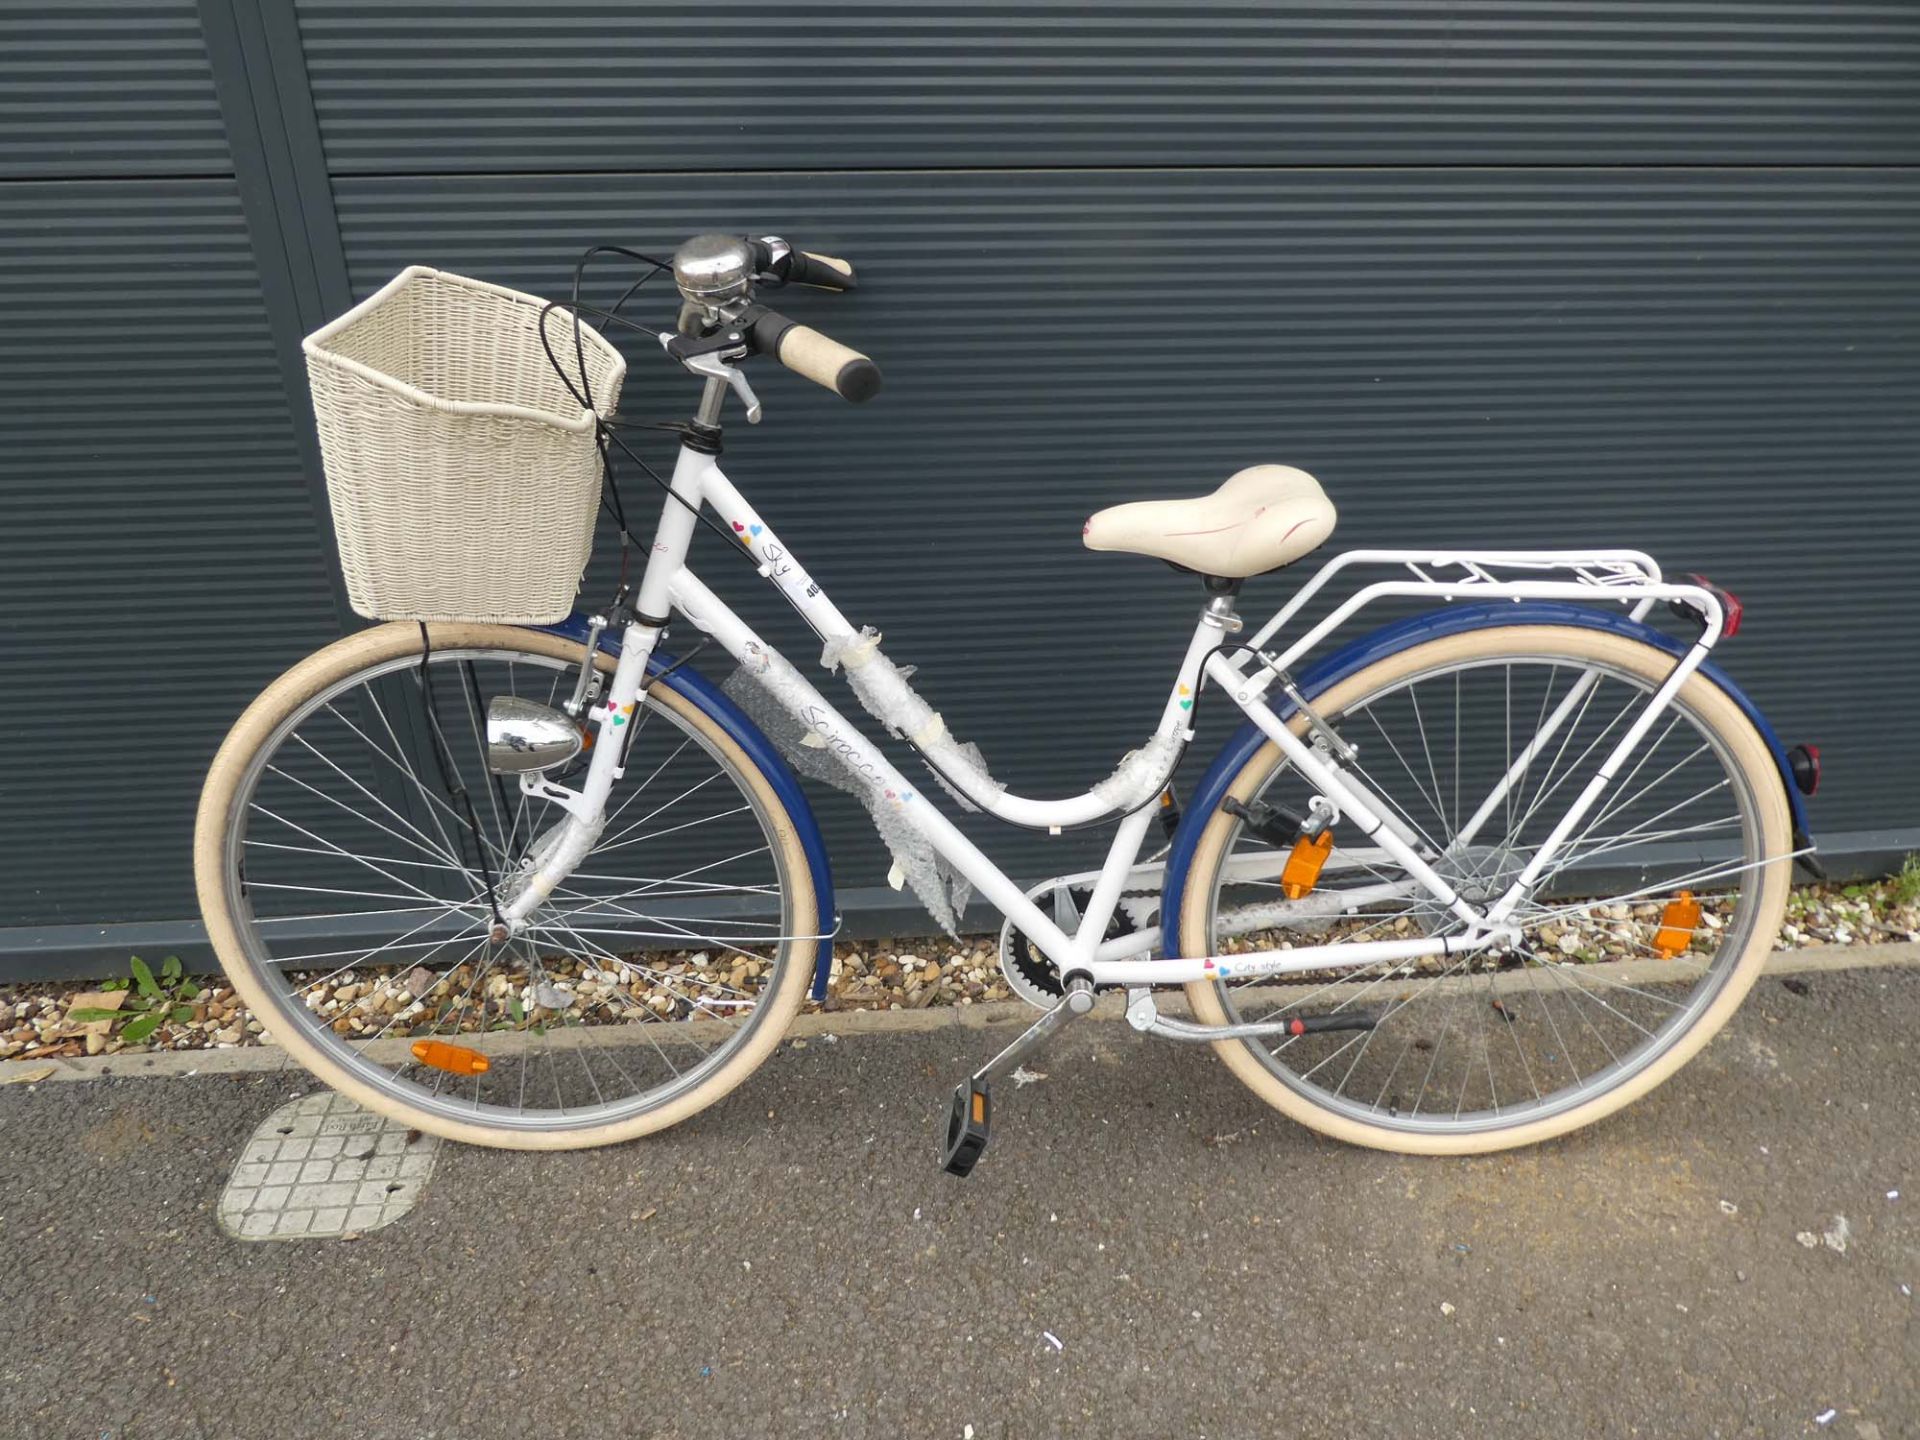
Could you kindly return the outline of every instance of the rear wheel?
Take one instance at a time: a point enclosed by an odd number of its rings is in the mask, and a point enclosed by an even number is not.
[[[1790,823],[1778,769],[1751,722],[1717,685],[1691,676],[1512,916],[1524,938],[1517,949],[1188,986],[1195,1017],[1211,1024],[1366,1012],[1374,1028],[1219,1042],[1215,1047],[1239,1079],[1281,1111],[1336,1138],[1395,1151],[1459,1154],[1528,1144],[1594,1122],[1662,1083],[1724,1024],[1756,978],[1780,926],[1789,883]],[[1360,752],[1354,771],[1428,860],[1471,902],[1492,901],[1509,887],[1676,663],[1666,651],[1611,633],[1562,627],[1512,625],[1431,641],[1382,660],[1315,698],[1315,708]],[[1312,893],[1289,902],[1278,884],[1287,852],[1223,809],[1202,832],[1180,910],[1183,953],[1215,955],[1337,942],[1459,933],[1463,924],[1346,823]],[[1314,794],[1272,743],[1253,754],[1227,793],[1304,814]],[[1558,711],[1564,722],[1528,762],[1524,752]],[[1492,795],[1502,795],[1475,830],[1471,821]]]
[[[582,647],[538,632],[488,625],[434,624],[426,667],[417,624],[368,629],[314,654],[273,684],[240,719],[216,758],[202,796],[194,854],[203,915],[220,960],[243,1001],[296,1060],[351,1098],[425,1131],[470,1142],[530,1150],[618,1142],[670,1125],[724,1096],[771,1052],[801,1000],[817,945],[816,904],[805,854],[774,788],[710,715],[664,684],[648,690],[597,846],[520,932],[496,944],[486,886],[506,886],[562,812],[485,771],[482,736],[487,703],[500,694],[553,704],[568,693]],[[423,738],[436,715],[454,784],[466,788],[478,819],[479,846]]]

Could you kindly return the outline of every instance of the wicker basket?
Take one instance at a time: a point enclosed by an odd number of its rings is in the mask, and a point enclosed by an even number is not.
[[[304,347],[341,563],[354,611],[372,618],[546,623],[568,614],[590,553],[602,478],[593,414],[570,395],[547,359],[538,330],[544,301],[528,295],[417,265],[305,340]],[[592,401],[602,415],[612,415],[626,371],[623,357],[596,330],[581,328]],[[572,316],[556,310],[546,315],[547,339],[564,365],[574,361]]]

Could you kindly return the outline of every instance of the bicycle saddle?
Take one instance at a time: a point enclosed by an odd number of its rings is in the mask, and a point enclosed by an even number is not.
[[[1239,470],[1210,495],[1184,499],[1133,502],[1103,509],[1086,521],[1082,540],[1089,550],[1133,553],[1154,557],[1202,574],[1239,579],[1275,570],[1313,551],[1332,535],[1337,513],[1315,478],[1301,469],[1279,465],[1258,465]]]

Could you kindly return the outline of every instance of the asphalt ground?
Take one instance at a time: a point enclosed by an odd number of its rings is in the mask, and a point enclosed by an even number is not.
[[[945,1178],[934,1161],[948,1090],[1010,1032],[963,1028],[821,1036],[787,1047],[735,1096],[669,1133],[623,1148],[545,1157],[445,1147],[416,1211],[357,1240],[238,1243],[215,1224],[217,1197],[250,1131],[309,1082],[299,1071],[92,1079],[0,1087],[0,1437],[492,1438],[498,1436],[1242,1436],[1920,1436],[1920,1175],[1920,973],[1908,967],[1764,978],[1726,1033],[1672,1083],[1605,1125],[1528,1151],[1466,1160],[1418,1160],[1342,1147],[1292,1125],[1246,1093],[1205,1050],[1145,1041],[1113,1022],[1072,1027],[1035,1066],[1046,1079],[997,1094],[995,1142],[971,1180]]]

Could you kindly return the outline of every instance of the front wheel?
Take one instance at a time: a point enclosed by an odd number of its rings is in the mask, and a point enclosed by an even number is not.
[[[1197,1020],[1215,1024],[1339,1013],[1371,1015],[1372,1027],[1215,1043],[1236,1077],[1282,1112],[1337,1139],[1405,1153],[1466,1154],[1529,1144],[1597,1121],[1671,1077],[1726,1022],[1758,975],[1782,920],[1789,883],[1790,821],[1779,771],[1755,727],[1722,689],[1695,673],[1549,862],[1513,916],[1523,940],[1514,950],[1370,964],[1262,980],[1208,980],[1186,987]],[[1349,769],[1432,866],[1472,903],[1490,903],[1509,888],[1674,667],[1673,655],[1627,636],[1570,627],[1510,625],[1433,640],[1385,658],[1314,698],[1314,706],[1359,753]],[[1195,955],[1458,933],[1463,924],[1345,823],[1311,893],[1290,901],[1281,891],[1286,848],[1223,808],[1209,819],[1195,853],[1178,916],[1183,954]],[[1272,742],[1253,753],[1227,791],[1244,805],[1307,814],[1314,794]]]
[[[552,706],[568,694],[583,651],[578,644],[538,632],[478,624],[431,624],[425,664],[420,626],[389,623],[350,636],[310,656],[269,687],[237,722],[211,767],[199,810],[194,856],[203,916],[215,950],[242,1001],[297,1061],[350,1098],[431,1134],[521,1150],[571,1148],[625,1140],[670,1125],[723,1097],[769,1055],[801,1002],[818,939],[817,905],[805,853],[773,786],[712,717],[668,685],[653,684],[639,710],[596,847],[519,932],[497,942],[487,887],[508,887],[562,812],[484,768],[484,715],[493,697],[510,694]],[[454,796],[464,788],[478,826]]]

